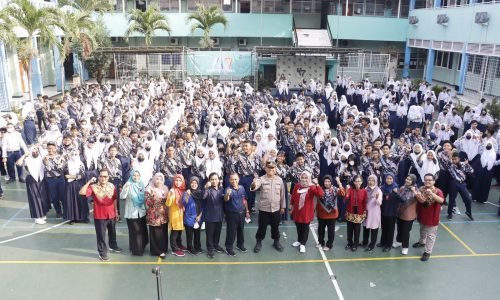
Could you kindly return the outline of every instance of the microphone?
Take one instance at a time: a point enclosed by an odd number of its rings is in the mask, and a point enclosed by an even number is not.
[[[153,274],[158,275],[161,273],[160,268],[161,267],[157,266],[153,268],[152,271]]]

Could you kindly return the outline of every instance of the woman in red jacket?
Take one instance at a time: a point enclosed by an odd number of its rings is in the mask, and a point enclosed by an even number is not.
[[[359,239],[361,224],[366,217],[366,206],[368,195],[366,189],[361,187],[363,182],[361,176],[358,175],[353,178],[353,187],[347,186],[347,190],[344,190],[338,176],[337,179],[338,186],[341,187],[339,194],[344,197],[345,205],[346,207],[345,218],[347,222],[347,237],[348,243],[345,247],[346,250],[356,251],[359,243]]]
[[[295,247],[299,247],[299,251],[302,253],[306,253],[305,245],[308,239],[309,227],[310,222],[314,219],[314,197],[323,197],[324,194],[322,188],[316,183],[312,183],[310,172],[305,171],[300,174],[300,182],[294,186],[291,198],[291,204],[292,218],[295,222],[298,236],[298,240],[291,245]]]

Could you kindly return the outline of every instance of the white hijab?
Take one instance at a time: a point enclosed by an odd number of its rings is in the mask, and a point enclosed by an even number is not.
[[[488,150],[485,147],[484,151],[481,156],[481,164],[483,168],[487,168],[488,172],[489,171],[493,168],[494,164],[496,161],[496,154],[494,145],[492,142],[488,141],[485,146],[490,145],[492,146],[492,149]]]
[[[208,156],[205,162],[206,170],[206,177],[208,178],[211,173],[215,173],[219,175],[220,176],[222,176],[222,164],[218,156],[218,153],[216,149],[211,148],[207,151],[209,152],[213,152],[215,156],[212,160]]]
[[[423,182],[426,174],[430,174],[435,175],[440,169],[439,165],[437,161],[437,156],[435,152],[436,151],[431,150],[427,151],[427,153],[426,155],[425,153],[421,159],[422,161],[422,166],[419,172],[419,174]],[[432,153],[434,158],[434,160],[429,160],[427,157],[428,153]]]
[[[31,176],[38,182],[42,181],[44,178],[44,167],[42,155],[38,148],[31,148],[30,153],[34,152],[34,149],[38,151],[39,155],[36,159],[31,155],[28,156],[25,161],[26,166]]]

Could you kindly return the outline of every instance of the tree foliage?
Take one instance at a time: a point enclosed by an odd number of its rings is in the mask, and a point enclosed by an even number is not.
[[[197,29],[201,29],[203,32],[203,36],[199,42],[202,48],[212,48],[214,45],[213,39],[210,36],[210,32],[213,26],[217,24],[222,24],[226,30],[228,23],[228,19],[224,16],[224,12],[216,5],[206,7],[202,4],[197,4],[197,10],[189,15],[187,18],[187,22],[195,21],[191,27],[191,32],[193,32]]]

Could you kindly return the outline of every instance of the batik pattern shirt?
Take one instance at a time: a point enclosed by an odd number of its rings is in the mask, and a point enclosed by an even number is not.
[[[175,157],[178,165],[182,168],[189,168],[190,166],[193,154],[193,152],[192,152],[185,146],[184,148],[180,149],[176,149],[175,153]]]
[[[468,163],[464,162],[459,162],[458,164],[454,164],[452,163],[449,168],[449,172],[450,172],[452,178],[460,183],[464,183],[467,178],[467,175],[473,173],[473,169],[472,168]]]
[[[46,156],[43,160],[44,165],[45,169],[45,177],[51,178],[58,177],[63,175],[66,168],[67,163],[63,156],[58,154],[53,157]]]
[[[104,168],[108,170],[109,172],[110,180],[118,178],[122,178],[122,169],[120,160],[115,157],[116,158],[104,157],[99,163],[99,170],[101,170]]]
[[[320,170],[320,165],[319,156],[317,152],[312,151],[312,152],[305,153],[305,164],[314,172],[310,175],[312,175],[312,178],[316,178],[319,176]]]
[[[256,159],[254,155],[250,156],[245,154],[240,154],[239,157],[237,164],[237,168],[238,172],[237,173],[241,176],[252,176],[257,173],[258,169],[258,164]]]

